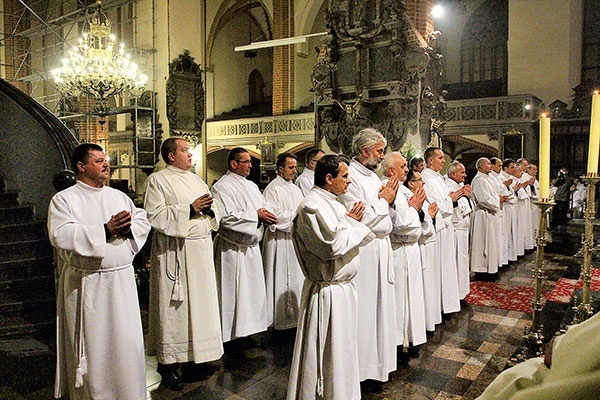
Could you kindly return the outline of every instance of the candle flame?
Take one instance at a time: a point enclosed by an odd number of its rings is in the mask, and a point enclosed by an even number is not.
[[[547,114],[546,113],[542,113],[540,116],[540,118],[546,118],[547,116]]]
[[[596,89],[593,93],[594,95],[598,95],[599,93],[598,89],[597,91]]]

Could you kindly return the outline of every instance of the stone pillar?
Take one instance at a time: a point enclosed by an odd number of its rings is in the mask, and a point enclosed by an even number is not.
[[[0,54],[0,60],[3,59],[4,67],[3,75],[8,82],[29,95],[31,95],[31,84],[26,81],[19,81],[19,79],[30,75],[31,71],[29,66],[31,62],[29,53],[30,41],[27,37],[18,37],[19,33],[24,31],[30,28],[29,13],[18,0],[3,0],[3,12],[5,39],[2,47],[3,57]]]
[[[434,4],[434,0],[405,0],[404,2],[406,9],[406,15],[412,20],[420,34],[425,38],[426,38],[428,34],[434,30],[434,24],[431,15],[431,9]]]
[[[283,115],[288,113],[293,108],[294,102],[294,45],[288,45],[286,46],[277,46],[273,48],[273,102],[272,109],[273,115]],[[293,0],[273,0],[273,39],[279,39],[292,37],[295,35],[294,28],[294,4]]]

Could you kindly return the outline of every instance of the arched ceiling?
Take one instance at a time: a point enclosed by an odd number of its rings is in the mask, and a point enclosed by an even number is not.
[[[249,16],[253,26],[258,26],[261,32],[252,32],[252,40],[269,40],[272,38],[271,21],[271,17],[268,13],[267,9],[260,0],[225,0],[220,6],[210,30],[207,40],[207,47],[208,55],[207,59],[208,65],[211,65],[212,52],[215,41],[219,33],[229,22],[234,15],[238,13],[243,13]]]

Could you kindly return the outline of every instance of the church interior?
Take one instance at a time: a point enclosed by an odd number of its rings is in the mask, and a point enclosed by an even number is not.
[[[540,163],[539,118],[543,112],[551,118],[550,178],[566,166],[573,178],[586,173],[593,90],[600,90],[600,2],[593,0],[0,0],[0,263],[0,399],[49,399],[53,392],[56,323],[53,251],[46,232],[47,208],[77,143],[90,142],[102,145],[111,161],[110,185],[127,193],[140,206],[147,176],[165,165],[160,156],[160,142],[170,136],[184,137],[192,147],[195,171],[210,186],[226,172],[228,150],[243,146],[252,157],[251,179],[262,189],[276,176],[275,157],[284,152],[296,154],[301,173],[306,152],[317,147],[328,153],[349,153],[353,134],[366,127],[374,127],[386,137],[389,151],[400,151],[409,159],[435,144],[443,149],[447,163],[457,159],[466,166],[468,182],[476,175],[475,161],[481,157],[524,158],[535,164]],[[539,250],[527,254],[501,271],[494,282],[476,282],[460,312],[446,319],[417,352],[403,357],[381,393],[364,394],[364,399],[475,399],[502,370],[520,360],[533,322],[546,342],[571,323],[582,300],[582,236],[589,221],[574,218],[566,225],[546,233],[543,278],[533,275]],[[263,346],[240,356],[223,356],[203,382],[187,385],[181,393],[160,388],[155,359],[147,358],[148,399],[285,399],[293,347],[293,336],[265,334],[257,335]],[[95,25],[98,41],[122,42],[127,73],[137,78],[128,87],[117,79],[73,83],[61,81],[79,52],[84,53],[95,43],[86,39]],[[135,265],[143,322],[148,320],[148,254],[141,252]],[[600,274],[592,273],[590,303],[595,313],[600,303]],[[543,306],[535,310],[536,285],[540,285]],[[600,225],[593,221],[591,248],[600,233]],[[597,255],[590,250],[591,267],[600,267]]]

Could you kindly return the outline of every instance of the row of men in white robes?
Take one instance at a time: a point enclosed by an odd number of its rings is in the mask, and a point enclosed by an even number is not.
[[[472,183],[475,207],[475,211],[472,226],[471,271],[477,273],[496,274],[499,268],[515,261],[527,251],[535,249],[535,242],[539,221],[539,214],[538,209],[533,202],[538,199],[539,189],[539,183],[536,178],[537,170],[536,165],[529,165],[528,161],[524,159],[517,160],[507,159],[503,161],[497,158],[480,158],[476,166],[478,173]]]

